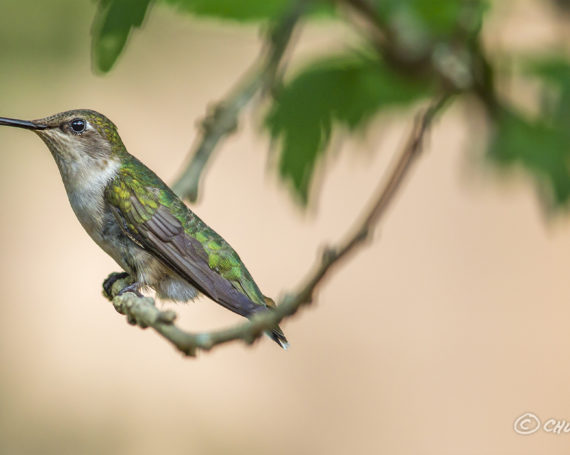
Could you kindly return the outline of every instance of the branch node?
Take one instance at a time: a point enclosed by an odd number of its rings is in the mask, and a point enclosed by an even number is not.
[[[295,295],[291,293],[286,293],[281,299],[280,298],[281,302],[279,306],[286,305],[290,305],[294,302],[295,298]]]
[[[192,346],[186,346],[182,348],[179,348],[181,352],[185,355],[189,357],[196,357],[196,348]]]
[[[244,332],[243,340],[249,345],[253,344],[257,339],[261,338],[264,332],[274,325],[273,321],[271,320],[273,315],[273,309],[272,310],[259,312],[250,318],[249,328],[250,329]]]
[[[173,324],[177,318],[177,314],[172,310],[166,310],[164,311],[160,311],[160,312],[157,317],[157,321],[160,322],[167,324]]]
[[[210,335],[206,333],[201,333],[196,336],[196,344],[200,346],[202,350],[208,351],[214,346]]]
[[[329,246],[325,246],[322,253],[321,260],[322,265],[327,265],[335,261],[335,260],[338,255],[337,249],[333,247]]]
[[[359,242],[364,242],[370,239],[371,235],[371,231],[369,227],[368,226],[364,226],[355,236],[355,240]]]

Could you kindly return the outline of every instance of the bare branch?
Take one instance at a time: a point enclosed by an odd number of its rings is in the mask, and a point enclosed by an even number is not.
[[[202,133],[193,147],[194,151],[190,162],[172,187],[175,192],[183,199],[188,199],[193,202],[197,200],[200,178],[206,165],[219,142],[236,130],[240,112],[259,91],[272,86],[279,70],[281,62],[291,40],[295,27],[305,8],[305,0],[296,3],[290,12],[286,14],[270,28],[266,45],[254,65],[241,79],[225,99],[217,103],[206,116],[201,123]]]
[[[113,304],[118,312],[126,315],[129,322],[143,328],[151,327],[173,344],[176,348],[186,355],[195,356],[198,350],[209,350],[218,345],[240,339],[250,344],[285,318],[295,314],[301,306],[312,302],[315,292],[334,266],[337,266],[366,241],[393,199],[412,165],[421,152],[424,136],[435,116],[447,102],[450,96],[443,96],[416,118],[414,125],[406,144],[396,159],[387,179],[379,188],[369,208],[355,225],[344,241],[335,247],[326,247],[319,261],[297,292],[286,295],[276,309],[258,313],[247,322],[227,329],[194,334],[183,331],[174,324],[176,316],[173,311],[162,311],[157,308],[153,299],[129,293],[117,296],[118,292],[129,282],[118,280],[113,286],[111,291]]]

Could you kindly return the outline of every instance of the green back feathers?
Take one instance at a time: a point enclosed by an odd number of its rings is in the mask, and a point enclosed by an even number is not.
[[[166,207],[172,216],[178,220],[186,235],[198,241],[207,256],[209,268],[230,282],[236,290],[245,295],[256,304],[266,306],[265,298],[261,292],[238,255],[224,239],[208,226],[181,201],[160,178],[133,156],[129,155],[124,160],[116,178],[112,181],[107,190],[107,196],[110,202],[125,214],[129,229],[137,234],[138,226],[151,219],[160,206]]]

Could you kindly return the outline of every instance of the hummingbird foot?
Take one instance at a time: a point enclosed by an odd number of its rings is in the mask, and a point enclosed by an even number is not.
[[[131,292],[138,296],[139,297],[144,297],[139,291],[140,286],[141,288],[141,283],[137,282],[135,282],[128,285],[122,289],[118,292],[117,296],[119,296],[127,292]]]
[[[126,272],[114,272],[116,273],[112,273],[104,280],[103,285],[104,292],[107,297],[110,298],[112,297],[112,288],[115,283],[119,280],[129,277],[129,274]]]

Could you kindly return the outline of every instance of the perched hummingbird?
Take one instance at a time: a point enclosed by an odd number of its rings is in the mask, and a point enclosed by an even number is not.
[[[83,227],[96,243],[117,262],[134,281],[120,292],[136,292],[147,287],[153,288],[159,297],[179,301],[189,301],[201,292],[222,306],[244,317],[249,317],[274,306],[273,301],[263,295],[238,255],[230,245],[187,207],[159,177],[126,150],[114,124],[103,115],[91,110],[72,110],[33,121],[26,121],[0,117],[0,124],[33,130],[47,145],[57,164],[72,208]],[[267,334],[284,349],[288,346],[287,339],[277,325]],[[113,283],[112,279],[105,283],[108,290]]]

